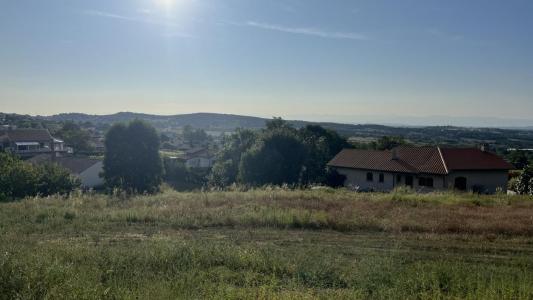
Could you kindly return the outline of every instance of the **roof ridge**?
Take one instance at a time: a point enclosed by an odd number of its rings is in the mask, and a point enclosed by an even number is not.
[[[449,170],[448,168],[445,160],[440,147],[439,146],[435,147],[437,148],[439,155],[445,169],[446,174],[449,174]]]

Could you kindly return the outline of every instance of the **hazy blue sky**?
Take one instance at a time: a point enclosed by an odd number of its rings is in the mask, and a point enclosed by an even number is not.
[[[0,0],[0,111],[35,114],[52,114],[61,112],[112,113],[120,110],[162,114],[197,112],[218,112],[267,116],[302,116],[332,119],[356,115],[429,116],[433,115],[520,118],[531,118],[533,111],[533,1],[451,0],[330,1],[306,0],[275,1],[231,0],[97,0],[87,1],[65,0]]]

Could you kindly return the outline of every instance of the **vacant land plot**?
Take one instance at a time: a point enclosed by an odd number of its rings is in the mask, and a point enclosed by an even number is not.
[[[265,299],[362,298],[430,299],[437,298],[533,299],[533,202],[532,198],[500,195],[484,196],[451,193],[419,195],[407,193],[379,194],[356,194],[343,190],[289,191],[272,189],[241,192],[178,193],[169,191],[158,195],[126,198],[97,195],[27,199],[19,202],[0,204],[0,299],[77,298],[82,299],[129,298],[134,299],[203,298]]]

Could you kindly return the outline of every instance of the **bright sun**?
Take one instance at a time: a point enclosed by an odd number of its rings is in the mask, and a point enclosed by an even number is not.
[[[169,10],[173,9],[177,1],[178,0],[154,0],[155,3],[157,7],[158,7],[165,10]]]

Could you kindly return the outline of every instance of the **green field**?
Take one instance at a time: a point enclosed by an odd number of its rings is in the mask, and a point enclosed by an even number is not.
[[[263,189],[243,192],[180,193],[169,191],[153,196],[124,197],[80,194],[69,197],[33,198],[18,202],[0,203],[0,299],[265,299],[369,299],[433,299],[437,298],[504,299],[533,299],[533,198],[501,195],[489,196],[445,193],[420,195],[403,192],[388,194],[358,194],[341,190],[290,191],[278,189]]]

